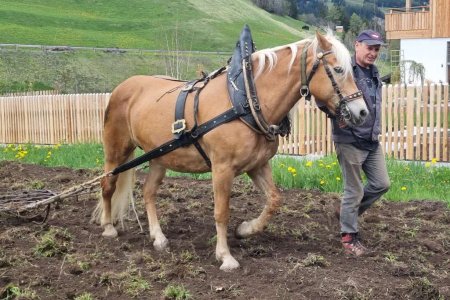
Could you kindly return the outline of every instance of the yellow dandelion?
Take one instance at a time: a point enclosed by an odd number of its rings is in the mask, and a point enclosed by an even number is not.
[[[336,177],[336,180],[339,181],[342,179],[340,177]]]
[[[320,183],[322,185],[324,185],[325,184],[325,180],[321,180]]]
[[[433,158],[431,161],[431,164],[436,164],[438,160],[437,158]]]
[[[307,161],[305,165],[307,167],[311,167],[313,164],[313,162],[311,161]]]
[[[428,168],[432,165],[431,164],[430,162],[426,162],[425,165],[426,168]]]
[[[401,189],[401,191],[406,191],[407,189],[407,187],[406,186],[402,186]]]

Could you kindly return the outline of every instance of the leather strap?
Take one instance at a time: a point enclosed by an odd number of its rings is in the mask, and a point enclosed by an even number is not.
[[[280,126],[278,125],[269,124],[263,116],[256,92],[256,88],[254,84],[252,68],[251,57],[246,57],[243,61],[244,80],[246,93],[249,106],[254,119],[257,124],[259,129],[264,135],[268,140],[272,141],[276,139],[276,135],[279,134],[279,130]]]
[[[240,117],[239,113],[233,107],[223,113],[208,121],[198,126],[198,128],[194,130],[189,132],[185,132],[181,137],[177,139],[173,139],[154,149],[134,159],[115,168],[110,174],[115,175],[128,170],[137,166],[150,160],[164,155],[172,151],[181,147],[190,145],[192,144],[205,134],[210,131],[216,127],[236,119]]]
[[[192,92],[195,88],[195,85],[202,79],[197,79],[187,83],[181,90],[177,98],[175,109],[175,120],[172,126],[172,132],[175,138],[180,138],[184,132],[186,128],[186,122],[184,118],[185,108],[186,99],[188,94]]]
[[[307,52],[310,45],[310,43],[306,43],[303,48],[300,61],[301,65],[301,82],[300,95],[309,101],[311,98],[311,96],[308,84],[307,76],[306,71],[307,73]]]

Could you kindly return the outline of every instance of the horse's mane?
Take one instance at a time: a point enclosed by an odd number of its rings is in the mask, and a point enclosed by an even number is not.
[[[291,52],[291,59],[289,64],[287,67],[289,73],[296,58],[299,46],[308,43],[310,43],[309,47],[313,47],[313,53],[317,53],[318,43],[318,39],[314,36],[297,42],[281,46],[274,47],[274,48],[263,49],[252,54],[252,59],[260,61],[255,76],[256,80],[266,68],[270,71],[277,63],[278,58],[277,53],[280,50],[290,48]],[[332,50],[336,58],[338,63],[343,68],[343,76],[352,76],[351,56],[348,50],[333,34],[331,30],[327,30],[325,37],[332,45]]]

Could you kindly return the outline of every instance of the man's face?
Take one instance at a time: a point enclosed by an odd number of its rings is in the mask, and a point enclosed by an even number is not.
[[[373,65],[378,56],[380,49],[380,45],[367,45],[366,43],[362,42],[356,42],[355,45],[355,50],[356,62],[361,66],[366,68],[370,66],[371,65]]]

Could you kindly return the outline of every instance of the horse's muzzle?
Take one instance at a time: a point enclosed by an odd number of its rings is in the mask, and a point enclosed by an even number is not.
[[[361,125],[365,120],[368,115],[369,112],[368,112],[367,108],[358,108],[351,110],[346,102],[345,104],[341,105],[339,112],[340,114],[341,120],[344,121],[347,126],[354,127]]]

